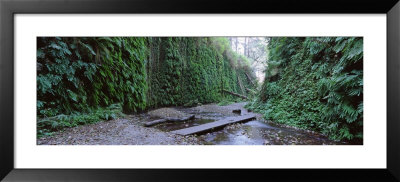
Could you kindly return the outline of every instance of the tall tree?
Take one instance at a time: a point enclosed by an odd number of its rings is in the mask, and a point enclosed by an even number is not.
[[[248,54],[248,39],[249,38],[245,37],[244,46],[243,44],[244,50],[244,54],[247,58]]]
[[[238,51],[238,37],[235,37],[235,47],[237,53]]]

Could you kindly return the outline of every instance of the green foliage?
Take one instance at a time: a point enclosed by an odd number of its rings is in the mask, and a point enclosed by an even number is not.
[[[183,105],[185,107],[190,107],[197,106],[199,103],[197,99],[193,100],[191,100]]]
[[[146,78],[145,66],[146,50],[144,38],[124,38],[120,37],[112,38],[49,38],[38,38],[37,59],[37,94],[38,98],[37,105],[38,115],[41,116],[51,117],[62,113],[69,114],[75,111],[85,112],[91,108],[100,106],[104,107],[117,102],[123,103],[123,107],[125,111],[135,111],[144,109],[146,105],[146,98],[144,93],[146,89],[145,76]]]
[[[93,104],[105,106],[114,103],[119,102],[123,103],[123,108],[125,112],[136,112],[140,110],[144,110],[146,106],[146,97],[145,93],[147,88],[146,83],[146,74],[145,65],[147,53],[146,50],[146,38],[131,38],[118,37],[114,38],[100,38],[96,39],[96,45],[100,50],[100,56],[99,60],[101,65],[98,72],[99,74],[93,77],[93,92],[91,92]]]
[[[94,123],[105,120],[105,121],[115,119],[124,116],[122,112],[122,108],[120,104],[113,104],[106,108],[99,108],[90,110],[86,113],[74,112],[68,115],[62,114],[51,117],[38,118],[37,126],[38,132],[37,131],[38,138],[44,136],[48,136],[52,134],[52,132],[60,130],[64,128],[70,127],[74,127],[80,125]]]
[[[229,95],[225,95],[220,91],[224,89],[243,94],[239,86],[239,81],[248,88],[252,88],[246,76],[252,74],[247,58],[235,54],[234,64],[227,53],[233,53],[226,38],[152,37],[153,38],[133,37],[39,37],[37,41],[37,99],[38,135],[44,135],[51,131],[66,127],[72,127],[80,124],[91,123],[103,119],[113,118],[104,108],[116,103],[121,103],[124,112],[136,112],[150,108],[180,105],[192,106],[201,103],[218,102],[223,99],[234,99]],[[104,118],[99,112],[105,112]]]
[[[357,38],[340,37],[336,38],[329,37],[319,38],[296,38],[271,38],[268,46],[269,54],[269,60],[268,67],[266,71],[266,80],[263,85],[260,97],[252,102],[247,107],[257,111],[261,111],[266,118],[277,122],[291,125],[306,129],[310,129],[324,133],[334,140],[346,140],[358,143],[362,143],[363,129],[363,38]]]
[[[149,107],[170,106],[180,105],[191,106],[201,103],[219,102],[223,98],[230,99],[234,98],[229,95],[225,95],[220,91],[224,89],[240,93],[242,92],[238,84],[240,79],[245,87],[253,88],[245,74],[252,75],[251,69],[242,69],[250,64],[243,61],[248,59],[242,56],[240,60],[236,60],[235,64],[240,63],[240,67],[232,64],[227,53],[232,51],[226,38],[219,37],[213,38],[198,38],[176,37],[160,38],[154,37],[149,39],[150,60],[147,65],[147,69],[148,77],[147,76],[148,90],[147,96],[149,103]]]
[[[227,100],[223,100],[217,104],[220,106],[224,106],[232,104],[234,102]]]
[[[80,124],[91,123],[101,120],[106,120],[114,118],[118,115],[110,110],[98,108],[110,106],[115,103],[121,103],[125,112],[137,111],[145,109],[146,103],[146,99],[145,92],[147,88],[145,80],[146,38],[124,38],[120,37],[112,38],[77,38],[43,37],[38,39],[37,46],[37,108],[38,122],[37,124],[39,136],[46,135],[50,132],[66,127],[72,127]]]

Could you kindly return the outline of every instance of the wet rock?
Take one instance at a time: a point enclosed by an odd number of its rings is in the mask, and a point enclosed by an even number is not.
[[[236,109],[232,110],[233,113],[237,114],[241,114],[241,109]]]

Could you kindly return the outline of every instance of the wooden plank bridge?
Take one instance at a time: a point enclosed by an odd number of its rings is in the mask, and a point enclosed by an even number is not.
[[[189,135],[194,134],[203,133],[214,129],[223,127],[229,124],[244,122],[256,119],[256,116],[253,114],[248,114],[240,116],[229,117],[213,122],[196,126],[191,127],[173,131],[170,132],[172,133],[185,136],[185,135]]]

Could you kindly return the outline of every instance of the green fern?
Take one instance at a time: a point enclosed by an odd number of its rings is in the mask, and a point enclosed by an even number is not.
[[[260,97],[255,103],[251,104],[253,108],[263,111],[266,118],[279,122],[318,131],[328,135],[335,140],[354,140],[357,142],[362,141],[363,95],[363,72],[362,68],[363,52],[363,39],[356,37],[331,37],[315,38],[278,37],[270,39],[268,46],[269,54],[268,60],[270,60],[266,72],[266,77]]]

